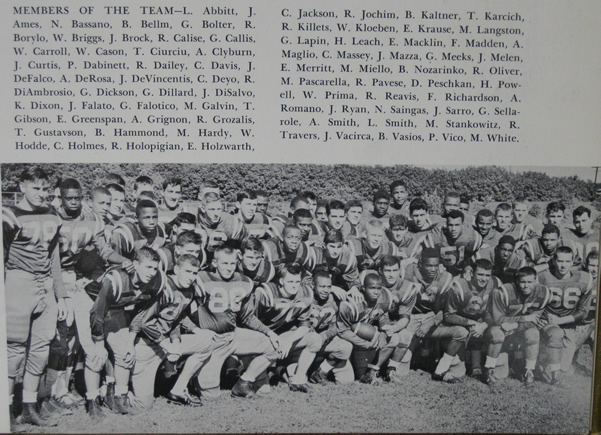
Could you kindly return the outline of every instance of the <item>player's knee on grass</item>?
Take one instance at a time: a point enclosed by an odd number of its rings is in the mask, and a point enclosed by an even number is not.
[[[500,344],[504,342],[505,338],[505,334],[501,328],[502,327],[496,326],[491,326],[486,330],[485,337],[491,344]]]
[[[538,344],[540,340],[540,333],[538,329],[534,327],[533,328],[529,328],[524,331],[524,341],[526,345],[531,345]]]
[[[560,326],[556,325],[550,325],[543,329],[543,332],[546,338],[548,347],[553,348],[562,348],[563,346],[564,331]]]

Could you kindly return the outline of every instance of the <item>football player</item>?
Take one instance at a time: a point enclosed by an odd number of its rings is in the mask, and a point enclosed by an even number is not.
[[[264,258],[264,247],[260,240],[254,237],[249,237],[242,242],[241,247],[240,261],[238,265],[238,272],[239,272],[252,280],[255,286],[271,281],[275,278],[275,269],[270,261],[266,261]]]
[[[301,208],[296,210],[293,214],[292,219],[293,224],[301,229],[302,241],[307,243],[309,245],[323,246],[324,229],[321,222],[316,221],[312,216],[310,210]]]
[[[316,194],[314,192],[310,191],[305,191],[301,193],[302,197],[306,198],[309,206],[308,208],[313,218],[315,216],[316,211],[317,207],[317,203],[318,199]]]
[[[380,262],[385,255],[391,255],[398,256],[398,250],[395,244],[386,238],[385,231],[385,226],[380,220],[372,219],[367,223],[365,237],[359,238],[350,238],[345,243],[356,258],[357,264],[360,272],[367,269],[376,270],[380,267]]]
[[[573,270],[575,254],[569,247],[559,246],[555,252],[550,269],[539,274],[539,282],[549,288],[553,297],[545,309],[545,314],[541,320],[542,332],[547,342],[550,377],[549,382],[554,385],[559,384],[562,376],[570,372],[575,352],[590,335],[591,325],[585,322],[589,312],[594,293],[592,276],[585,272]]]
[[[281,214],[276,216],[271,219],[271,225],[270,232],[272,236],[277,238],[282,239],[284,227],[293,223],[292,218],[296,210],[300,209],[304,209],[309,210],[309,200],[302,196],[295,196],[290,203],[290,210],[287,215]]]
[[[506,235],[501,237],[496,248],[480,249],[478,253],[473,257],[477,259],[482,258],[489,260],[493,265],[493,270],[492,274],[498,278],[504,283],[508,283],[513,282],[515,273],[521,268],[527,265],[523,255],[520,251],[516,252],[516,241],[512,236]]]
[[[310,315],[311,324],[316,332],[320,334],[323,344],[317,356],[325,359],[309,378],[310,382],[316,384],[325,384],[329,373],[332,373],[337,384],[348,384],[354,382],[354,374],[349,359],[352,352],[352,344],[338,336],[338,330],[336,322],[340,303],[346,299],[346,292],[338,287],[332,286],[332,278],[327,272],[320,271],[313,273],[313,302]]]
[[[433,248],[425,248],[421,253],[418,263],[409,264],[405,270],[404,279],[421,285],[417,297],[408,327],[408,330],[413,332],[413,338],[408,350],[413,354],[420,348],[419,360],[423,366],[429,365],[432,360],[430,347],[425,342],[442,322],[443,318],[443,308],[445,304],[447,292],[453,280],[452,275],[441,267],[441,261],[439,251]]]
[[[559,246],[567,246],[576,252],[576,244],[571,240],[561,240],[560,230],[555,224],[546,224],[543,228],[541,237],[534,239],[527,240],[520,248],[528,265],[533,267],[539,273],[549,269],[549,263],[552,259],[556,251]]]
[[[236,199],[236,207],[238,211],[235,215],[239,219],[241,220],[246,228],[248,235],[256,237],[260,239],[268,237],[268,231],[271,225],[270,218],[265,214],[257,212],[257,197],[254,191],[249,190],[245,190],[238,193]]]
[[[337,321],[338,335],[353,344],[353,352],[351,356],[351,361],[356,379],[362,379],[365,375],[369,376],[363,380],[375,385],[380,372],[369,369],[376,360],[378,351],[388,345],[388,336],[381,328],[391,324],[389,313],[394,307],[394,298],[389,290],[385,289],[382,284],[382,279],[376,271],[366,273],[362,289],[362,296],[359,300],[349,299],[341,302]],[[375,325],[374,335],[371,340],[360,337],[355,331],[357,327],[364,324]]]
[[[433,230],[438,224],[438,222],[434,222],[429,213],[429,207],[427,202],[422,198],[414,198],[410,204],[410,216],[411,220],[409,224],[409,231],[412,233],[424,233]]]
[[[60,185],[61,195],[61,203],[57,211],[63,222],[60,232],[60,251],[62,275],[65,286],[65,301],[72,313],[82,307],[74,303],[78,271],[75,270],[79,259],[86,249],[95,248],[101,261],[111,264],[121,264],[126,271],[133,272],[133,265],[131,261],[119,255],[110,248],[105,237],[105,227],[101,215],[94,214],[93,210],[97,210],[105,216],[110,205],[111,197],[110,192],[105,187],[96,187],[91,191],[92,209],[82,207],[83,195],[81,185],[77,180],[70,178],[62,181]],[[55,398],[41,405],[51,409],[61,403],[61,398],[68,393],[68,385],[72,368],[67,362],[73,359],[75,328],[75,316],[70,316],[57,324],[57,335],[51,343],[48,364],[43,389],[39,390],[42,398]],[[80,343],[87,344],[91,342],[89,318],[79,327]],[[89,305],[86,310],[89,314]]]
[[[332,200],[328,202],[326,209],[327,220],[324,224],[324,231],[335,229],[333,230],[341,230],[344,223],[346,219],[346,214],[345,205],[342,201],[336,200]]]
[[[573,221],[574,229],[567,229],[565,233],[565,238],[573,241],[576,245],[577,250],[576,252],[575,265],[580,265],[591,251],[599,251],[599,232],[592,230],[591,210],[588,207],[580,206],[573,211]]]
[[[296,263],[301,265],[305,262],[309,255],[309,248],[306,243],[302,242],[302,232],[298,227],[291,225],[287,225],[283,230],[283,240],[273,238],[263,241],[265,252],[265,261],[269,261],[278,274],[285,264]]]
[[[229,214],[224,212],[223,202],[217,194],[210,192],[204,195],[198,210],[197,223],[198,229],[206,234],[207,243],[206,248],[209,252],[213,252],[219,246],[228,241],[234,241],[234,244],[239,246],[242,240],[247,237],[248,233],[246,228],[241,220]]]
[[[37,408],[37,397],[40,378],[47,365],[50,343],[55,335],[57,320],[63,321],[69,316],[60,266],[59,242],[62,219],[47,205],[50,188],[49,176],[40,168],[29,165],[20,175],[19,188],[24,197],[14,206],[3,206],[3,229],[7,344],[9,409],[11,424],[15,424],[12,407],[15,378],[23,376],[23,409],[19,422],[40,426],[52,425],[51,421],[41,418]]]
[[[370,221],[376,220],[380,221],[384,226],[387,226],[390,216],[388,212],[389,207],[390,203],[390,196],[388,192],[383,190],[379,190],[373,194],[373,208],[363,219],[363,223],[366,227]]]
[[[313,301],[313,292],[309,287],[301,283],[302,270],[298,265],[288,264],[281,269],[278,283],[264,283],[255,290],[253,301],[257,318],[273,332],[278,335],[280,356],[281,359],[286,359],[290,352],[302,350],[297,364],[288,366],[287,370],[289,387],[291,391],[307,393],[309,390],[307,373],[315,358],[317,352],[321,349],[323,344],[321,336],[313,330],[310,319],[311,309]]]
[[[109,209],[108,220],[107,225],[111,224],[113,228],[124,218],[125,214],[125,198],[126,194],[125,190],[121,185],[112,183],[105,186],[110,191],[111,195],[111,204]]]
[[[136,326],[143,318],[147,311],[163,292],[166,282],[166,275],[159,271],[160,258],[156,251],[146,246],[136,251],[133,263],[134,273],[130,276],[124,270],[113,269],[104,276],[97,296],[90,313],[91,334],[96,350],[91,354],[86,354],[87,359],[106,354],[105,343],[111,353],[111,358],[114,365],[115,388],[114,411],[123,414],[132,412],[128,394],[131,370],[135,362],[135,350]],[[98,407],[99,390],[86,392],[86,403],[88,411],[93,417]],[[90,362],[89,367],[95,367],[99,371],[102,365]],[[100,373],[95,373],[97,380]]]
[[[159,218],[159,222],[164,225],[174,219],[179,213],[185,211],[182,202],[182,180],[179,178],[170,178],[163,182],[162,187],[162,200],[158,207]]]
[[[224,362],[229,356],[256,355],[231,391],[233,397],[250,397],[254,395],[253,384],[257,377],[267,369],[278,357],[279,344],[277,335],[258,320],[253,311],[253,307],[249,300],[254,286],[251,280],[236,271],[238,262],[238,252],[228,243],[218,247],[212,261],[214,272],[201,271],[196,279],[197,293],[191,309],[194,322],[199,329],[207,329],[214,332],[215,347],[209,360],[201,369],[197,378],[202,397],[208,400],[216,400],[220,395],[219,387],[221,370]],[[189,378],[182,373],[177,380],[183,386],[187,385]],[[195,328],[192,332],[199,332]]]
[[[361,219],[363,212],[363,206],[360,200],[351,200],[346,203],[345,207],[346,215],[346,220],[343,225],[342,228],[343,235],[345,239],[351,237],[361,237],[363,232],[363,228],[361,224]]]
[[[255,194],[257,198],[257,210],[256,208],[257,213],[261,213],[270,216],[268,213],[269,200],[269,196],[267,192],[263,190],[255,190]]]
[[[130,326],[130,334],[136,334],[135,361],[131,377],[132,391],[132,407],[140,409],[151,409],[154,399],[154,389],[156,373],[162,361],[166,360],[175,364],[181,356],[188,356],[182,371],[182,380],[188,380],[199,371],[203,364],[210,356],[216,342],[213,340],[214,332],[204,329],[196,329],[194,334],[180,334],[180,323],[187,318],[188,325],[192,325],[189,307],[195,295],[194,285],[200,266],[197,256],[184,254],[177,258],[172,275],[168,276],[165,289],[144,315],[141,321]],[[195,406],[201,406],[202,402],[188,393],[186,384],[178,380],[167,395],[168,403]]]
[[[386,382],[395,382],[400,374],[407,375],[412,353],[408,352],[414,333],[414,328],[409,328],[410,319],[421,288],[420,284],[406,280],[401,277],[401,264],[399,258],[389,255],[382,259],[379,271],[383,284],[392,293],[394,300],[394,308],[389,314],[392,324],[381,328],[389,339],[387,346],[379,351],[377,363],[369,369],[378,370],[388,361],[388,366],[384,378]],[[404,366],[403,371],[400,367]]]
[[[446,193],[443,202],[443,212],[441,216],[442,219],[445,219],[446,217],[451,211],[456,210],[460,211],[460,206],[461,200],[460,193],[452,191]]]
[[[562,202],[550,202],[546,208],[546,223],[556,225],[561,231],[567,227],[564,222],[566,207]]]
[[[465,267],[480,248],[482,243],[482,238],[479,233],[470,228],[464,227],[464,216],[462,212],[458,210],[451,210],[446,217],[446,225],[437,228],[423,237],[421,241],[421,249],[426,247],[435,248],[439,250],[444,267],[453,275],[457,276],[463,273]]]
[[[148,246],[154,250],[160,249],[166,242],[166,235],[164,230],[158,222],[158,211],[157,206],[152,200],[144,199],[138,202],[135,212],[136,218],[136,222],[124,222],[117,226],[112,233],[111,238],[111,247],[120,255],[129,259],[133,259],[140,248],[144,246]]]
[[[508,282],[493,291],[490,304],[490,314],[492,322],[487,334],[489,341],[487,347],[484,378],[484,383],[493,384],[498,380],[494,372],[498,358],[503,348],[512,342],[521,346],[525,356],[525,371],[523,377],[523,381],[527,387],[532,387],[539,350],[540,333],[537,324],[545,308],[551,300],[551,293],[547,287],[537,283],[537,272],[531,267],[522,267],[515,275],[513,282]]]
[[[473,226],[475,225],[475,217],[470,212],[470,199],[471,198],[466,195],[461,195],[460,198],[460,203],[459,210],[463,212],[465,217],[466,225]]]
[[[317,202],[317,205],[315,213],[315,219],[320,222],[326,222],[327,218],[326,209],[328,201],[323,199],[319,199]]]
[[[389,227],[386,231],[387,238],[396,245],[400,257],[406,259],[414,257],[416,253],[415,252],[419,238],[408,231],[409,221],[406,215],[402,214],[392,215],[389,221]]]
[[[529,239],[535,238],[537,236],[532,227],[524,222],[520,223],[513,223],[513,211],[511,205],[503,202],[498,205],[495,210],[495,214],[496,226],[493,228],[501,235],[511,235],[518,243]]]
[[[478,211],[475,220],[475,224],[473,228],[479,233],[482,238],[482,244],[481,249],[494,248],[498,243],[501,236],[494,227],[494,222],[495,218],[493,212],[488,209],[482,209]]]
[[[143,175],[136,178],[134,182],[134,195],[137,200],[142,192],[153,192],[154,186],[154,181],[148,176]]]
[[[433,375],[433,379],[451,383],[456,383],[462,381],[449,372],[451,365],[461,359],[459,354],[469,340],[480,342],[489,325],[485,320],[486,311],[489,298],[493,290],[503,284],[497,278],[492,276],[493,265],[487,260],[481,259],[475,261],[475,270],[472,278],[469,282],[463,278],[455,278],[451,284],[443,311],[443,321],[430,336],[439,339],[450,339],[444,354],[437,366]],[[479,367],[479,362],[474,361],[472,375],[477,375]],[[477,342],[474,347],[479,347]]]
[[[359,278],[359,273],[356,258],[350,250],[344,243],[343,237],[341,231],[332,229],[327,232],[324,239],[325,248],[319,248],[315,246],[309,248],[307,259],[301,262],[307,270],[311,272],[322,270],[330,274],[332,282],[337,286],[349,291],[353,289],[358,292],[360,287]]]
[[[408,201],[409,192],[406,185],[404,181],[400,180],[396,180],[390,184],[389,189],[392,200],[390,206],[388,210],[391,215],[402,214],[409,216],[409,207],[410,201]]]
[[[160,257],[160,268],[163,272],[168,273],[172,272],[180,256],[188,254],[188,255],[192,255],[199,260],[199,267],[204,270],[207,261],[206,254],[202,248],[202,239],[200,235],[194,231],[182,231],[177,236],[175,241],[165,245],[157,251]]]

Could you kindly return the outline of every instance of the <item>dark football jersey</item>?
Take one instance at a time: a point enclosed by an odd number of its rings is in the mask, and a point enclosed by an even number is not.
[[[271,330],[279,334],[298,326],[310,326],[311,307],[313,302],[313,291],[307,286],[301,285],[296,295],[291,298],[287,297],[281,290],[279,284],[271,283],[264,283],[255,290],[254,298],[255,313],[258,319]]]
[[[500,279],[504,283],[512,282],[514,278],[514,274],[522,267],[526,266],[526,261],[522,252],[518,251],[514,252],[506,263],[502,265],[500,260],[494,248],[488,248],[484,249],[480,249],[473,257],[474,260],[483,259],[490,261],[493,265],[493,269],[492,274]]]
[[[195,292],[193,286],[186,288],[180,288],[174,281],[172,277],[168,276],[165,288],[161,295],[144,317],[140,325],[140,330],[143,335],[156,342],[159,342],[173,334],[179,327],[179,322],[184,316],[186,311],[193,299]]]
[[[357,266],[356,258],[352,253],[347,246],[343,246],[342,250],[338,258],[334,259],[329,256],[327,249],[311,246],[308,250],[308,255],[307,260],[302,262],[305,268],[310,272],[314,272],[318,270],[324,271],[328,273],[332,276],[332,283],[347,290],[354,286],[360,287],[359,276],[359,272]]]
[[[156,251],[166,244],[166,235],[163,228],[158,224],[155,230],[154,235],[147,237],[143,235],[142,231],[137,223],[129,222],[124,222],[115,228],[111,236],[111,246],[117,253],[131,260],[135,258],[137,251],[143,247],[148,246]]]
[[[157,251],[160,257],[160,269],[164,271],[165,273],[173,271],[175,265],[178,257],[176,256],[175,249],[176,245],[174,241],[170,243],[166,244],[159,249]],[[200,253],[197,257],[200,263],[200,270],[206,268],[207,264],[207,255],[205,251],[201,249]]]
[[[394,295],[387,289],[383,288],[379,297],[374,306],[370,307],[364,298],[359,302],[349,299],[342,301],[340,305],[337,322],[338,330],[341,332],[352,329],[355,324],[360,322],[380,326],[382,326],[390,323],[389,313],[394,309],[395,305]]]
[[[249,221],[243,218],[242,214],[239,211],[235,216],[242,222],[244,226],[249,237],[255,237],[259,239],[264,239],[269,237],[268,231],[271,226],[271,219],[266,215],[262,213],[256,213],[253,218]]]
[[[238,263],[237,270],[240,273],[246,276],[252,280],[255,286],[257,286],[260,284],[271,281],[275,278],[276,272],[271,262],[262,259],[258,266],[256,270],[251,272],[245,268],[241,262]]]
[[[520,248],[520,250],[524,253],[525,259],[528,265],[533,266],[549,263],[549,261],[553,259],[554,252],[546,253],[542,244],[541,238],[536,238],[534,239],[530,239],[524,242]],[[572,240],[566,239],[561,239],[558,246],[566,246],[571,248],[575,253],[577,250],[577,246]]]
[[[63,220],[63,224],[60,230],[60,237],[59,241],[61,261],[61,267],[64,269],[73,269],[77,263],[85,248],[92,245],[96,250],[103,261],[106,261],[110,254],[114,252],[106,241],[105,234],[105,225],[101,218],[90,210],[89,211],[83,210],[76,218],[70,218],[60,207],[57,211]]]
[[[277,274],[281,271],[284,265],[295,263],[303,267],[309,257],[309,248],[306,243],[301,242],[296,252],[288,252],[283,242],[275,237],[262,242],[264,247],[265,261],[269,261],[275,269]]]
[[[387,239],[383,239],[381,245],[375,250],[374,250],[368,246],[366,239],[360,238],[350,238],[346,241],[346,245],[355,257],[359,271],[370,270],[377,270],[380,266],[382,260],[384,256],[389,255],[398,256],[399,254],[396,245]]]
[[[419,294],[421,290],[422,285],[405,279],[398,279],[395,284],[386,288],[392,293],[394,300],[394,306],[390,315],[392,319],[397,319],[400,317],[409,317],[413,311]]]
[[[437,249],[440,253],[441,259],[443,264],[448,271],[455,276],[459,275],[463,270],[464,267],[476,252],[480,249],[482,241],[480,234],[468,228],[464,228],[461,235],[455,240],[450,240],[446,231],[446,227],[438,227],[433,231],[425,235],[422,240],[422,246]]]
[[[147,284],[135,285],[131,276],[121,269],[115,268],[106,273],[103,277],[100,285],[100,289],[90,313],[90,317],[92,336],[96,342],[103,340],[108,333],[117,331],[129,327],[132,322],[138,322],[143,319],[136,317],[142,312],[149,309],[165,289],[167,279],[165,274],[159,271]]]
[[[485,316],[487,309],[490,296],[493,290],[499,288],[502,284],[500,280],[493,276],[483,290],[478,290],[473,283],[462,278],[455,278],[451,285],[444,310],[444,322],[448,324],[453,324],[466,325],[468,320],[481,320]]]
[[[430,282],[425,280],[419,268],[418,264],[410,264],[405,271],[404,279],[421,284],[421,288],[417,295],[417,298],[413,312],[419,314],[441,311],[446,301],[447,292],[451,285],[453,278],[449,272],[445,271],[439,272],[435,278]]]
[[[51,271],[51,255],[59,242],[60,232],[63,222],[54,209],[48,208],[32,211],[27,211],[15,206],[3,206],[3,237],[5,266],[7,270],[20,270],[39,275],[49,275]]]

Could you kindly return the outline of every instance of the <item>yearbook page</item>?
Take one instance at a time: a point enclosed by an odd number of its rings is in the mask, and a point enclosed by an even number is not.
[[[597,303],[601,212],[600,86],[601,6],[598,1],[370,1],[233,2],[74,0],[43,2],[9,0],[0,5],[2,68],[1,176],[4,264],[0,298],[0,430],[19,432],[502,432],[583,433],[599,431],[599,387],[595,388]]]

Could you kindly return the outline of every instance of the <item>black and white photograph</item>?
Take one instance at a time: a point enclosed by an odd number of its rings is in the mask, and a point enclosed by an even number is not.
[[[23,163],[1,165],[7,355],[11,431],[48,433],[203,432],[504,432],[583,433],[589,431],[598,276],[601,199],[594,168],[466,166],[456,167],[284,164],[243,164]]]

